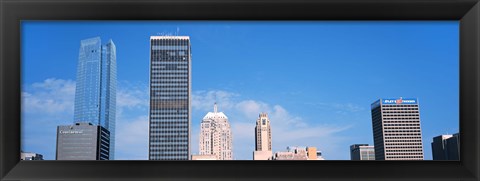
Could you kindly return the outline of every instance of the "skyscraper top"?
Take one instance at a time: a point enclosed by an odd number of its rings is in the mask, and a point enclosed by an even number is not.
[[[93,44],[97,43],[101,41],[101,38],[99,37],[92,37],[94,38],[89,38],[81,40],[81,44],[84,45]]]
[[[164,36],[151,36],[150,39],[190,39],[190,37],[188,36],[178,36],[166,35]]]
[[[228,117],[222,112],[218,112],[217,104],[215,102],[214,107],[214,112],[209,112],[205,115],[203,119],[212,118],[212,119],[215,118],[223,118],[228,119]]]

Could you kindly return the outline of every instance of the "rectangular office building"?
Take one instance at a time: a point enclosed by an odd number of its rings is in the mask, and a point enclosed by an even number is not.
[[[420,118],[419,105],[417,99],[413,98],[409,99],[400,98],[398,99],[381,99],[371,104],[371,111],[374,141],[375,155],[375,160],[424,160],[421,129],[420,124]]]
[[[350,150],[351,160],[375,160],[375,153],[374,146],[370,146],[367,144],[355,144],[350,146]]]
[[[449,135],[441,135],[433,138],[433,142],[431,143],[432,147],[432,154],[433,160],[459,160],[459,154],[460,150],[459,143],[459,133],[455,133],[457,134]]]
[[[76,123],[72,125],[57,126],[57,141],[56,156],[56,160],[109,160],[109,154],[110,132],[105,128],[99,125],[94,125],[90,123]]]
[[[150,102],[149,125],[149,160],[188,160],[190,156],[190,131],[191,109],[191,49],[189,36],[150,36]]]

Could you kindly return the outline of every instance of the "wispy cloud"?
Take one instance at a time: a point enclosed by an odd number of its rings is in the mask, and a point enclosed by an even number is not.
[[[356,105],[358,104],[350,103],[331,103],[317,102],[313,103],[309,102],[311,103],[305,103],[306,105],[315,107],[321,109],[321,110],[334,111],[334,112],[343,114],[359,112],[363,111],[368,108],[367,107]]]
[[[25,91],[22,92],[22,113],[44,113],[52,115],[52,114],[67,113],[73,113],[74,98],[75,90],[75,82],[70,80],[65,80],[52,78],[48,78],[42,82],[34,83],[24,88],[31,90],[27,92]]]
[[[127,119],[121,118],[117,120],[116,141],[116,159],[121,160],[148,160],[148,136],[149,132],[148,123],[148,116],[144,115],[138,117],[134,119]]]

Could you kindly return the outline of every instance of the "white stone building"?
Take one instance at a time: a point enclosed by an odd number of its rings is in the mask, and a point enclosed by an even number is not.
[[[232,151],[232,135],[230,126],[228,120],[227,116],[222,112],[218,112],[216,102],[214,108],[214,112],[208,112],[203,119],[201,123],[201,129],[200,134],[199,145],[200,155],[215,155],[218,160],[232,160],[233,156]]]
[[[272,158],[272,151],[271,132],[270,121],[268,117],[267,113],[260,113],[259,117],[256,122],[255,133],[255,149],[253,155],[253,160],[268,160]]]

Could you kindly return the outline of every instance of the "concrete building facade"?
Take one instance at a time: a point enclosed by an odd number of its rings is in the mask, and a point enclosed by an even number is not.
[[[109,160],[109,141],[110,135],[109,131],[105,128],[99,125],[94,125],[91,123],[76,123],[73,125],[65,125],[57,127],[57,137],[56,156],[56,160]]]
[[[420,118],[419,104],[416,98],[405,99],[400,97],[399,99],[380,99],[371,104],[372,125],[373,129],[375,156],[375,160],[422,160],[424,159]]]

